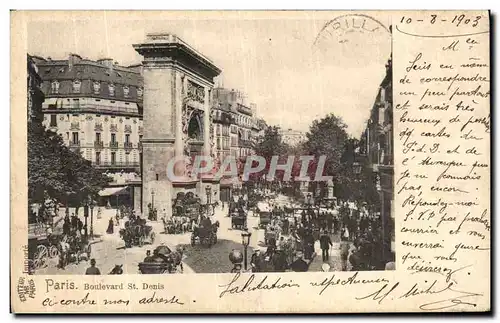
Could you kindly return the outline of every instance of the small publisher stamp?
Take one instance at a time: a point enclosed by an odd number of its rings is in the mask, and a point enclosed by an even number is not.
[[[21,302],[25,302],[29,298],[30,298],[34,299],[35,297],[36,290],[35,283],[33,279],[27,279],[24,277],[20,277],[18,281],[17,288],[17,292]]]

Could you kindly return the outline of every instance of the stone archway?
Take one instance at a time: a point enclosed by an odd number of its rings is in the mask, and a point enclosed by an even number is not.
[[[187,132],[188,139],[192,140],[201,141],[203,140],[203,128],[201,119],[199,113],[193,113],[188,123]]]

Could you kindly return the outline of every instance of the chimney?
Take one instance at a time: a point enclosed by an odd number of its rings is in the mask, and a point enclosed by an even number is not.
[[[103,59],[99,59],[98,58],[97,63],[107,67],[110,68],[114,67],[113,66],[113,59],[109,58],[101,58]]]
[[[76,54],[70,53],[68,58],[68,62],[69,70],[71,70],[75,64],[79,63],[82,58],[78,55]]]

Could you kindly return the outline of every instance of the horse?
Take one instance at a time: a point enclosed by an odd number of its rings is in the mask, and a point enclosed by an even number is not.
[[[182,233],[185,233],[189,231],[190,230],[190,226],[188,217],[184,216],[181,216],[180,226]]]
[[[59,242],[58,246],[60,259],[59,264],[60,268],[64,269],[65,267],[68,263],[68,258],[70,249],[70,245],[68,241],[69,240],[67,235],[65,235]]]
[[[115,266],[109,273],[109,275],[119,275],[123,274],[123,268],[122,270],[123,264],[121,265],[115,265]]]
[[[182,262],[184,254],[184,249],[180,246],[178,246],[175,251],[173,251],[167,256],[170,258],[169,271],[171,273],[177,271],[177,268],[180,268],[180,272],[183,273],[183,264]]]

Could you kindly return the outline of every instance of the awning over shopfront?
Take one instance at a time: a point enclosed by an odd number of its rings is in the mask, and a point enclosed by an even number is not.
[[[129,187],[125,186],[123,187],[112,187],[106,188],[102,190],[97,194],[102,197],[119,195],[126,195],[128,194],[127,189]]]

